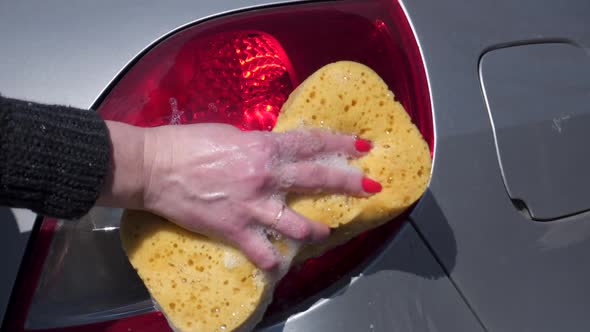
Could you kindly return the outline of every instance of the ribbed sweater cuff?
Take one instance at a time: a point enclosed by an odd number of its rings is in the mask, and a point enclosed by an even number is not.
[[[50,106],[4,98],[0,96],[0,136],[0,205],[5,204],[10,206],[27,208],[44,215],[62,218],[73,218],[82,216],[95,204],[110,166],[110,143],[107,126],[96,112],[61,106]]]

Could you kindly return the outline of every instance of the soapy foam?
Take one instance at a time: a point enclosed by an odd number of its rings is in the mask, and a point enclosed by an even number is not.
[[[304,162],[308,162],[326,166],[334,169],[338,169],[352,173],[361,173],[360,169],[350,164],[347,156],[342,153],[324,153],[308,159]],[[299,174],[298,171],[297,164],[288,164],[287,162],[286,167],[276,167],[281,172],[275,176],[278,180],[279,188],[287,189],[287,190],[295,186],[297,178]],[[285,202],[286,195],[283,193],[281,196],[277,197],[280,201]],[[314,193],[320,193],[319,189]]]
[[[224,266],[229,269],[233,269],[242,264],[244,258],[243,257],[239,255],[234,255],[236,254],[226,251],[224,251],[224,257],[223,262],[224,260]]]
[[[331,154],[325,154],[321,155],[313,160],[313,161],[323,165],[328,166],[334,168],[338,168],[346,171],[353,172],[360,172],[359,168],[356,167],[350,164],[347,157],[341,153],[333,153]]]

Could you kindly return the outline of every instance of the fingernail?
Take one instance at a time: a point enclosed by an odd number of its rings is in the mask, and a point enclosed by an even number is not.
[[[371,150],[372,146],[371,142],[367,140],[359,138],[358,137],[355,141],[355,148],[360,152],[367,152]]]
[[[362,186],[364,191],[368,193],[376,193],[381,192],[382,188],[381,184],[378,182],[371,179],[365,176],[362,180]]]

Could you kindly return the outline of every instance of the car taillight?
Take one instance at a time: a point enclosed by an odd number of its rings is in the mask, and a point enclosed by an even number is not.
[[[421,54],[413,32],[400,4],[393,0],[350,0],[346,1],[310,3],[257,10],[210,20],[178,31],[156,44],[115,81],[98,103],[98,110],[105,118],[143,126],[205,122],[219,122],[231,124],[245,130],[271,130],[281,106],[291,92],[302,80],[324,65],[339,60],[350,60],[363,63],[374,69],[386,82],[409,113],[433,150],[434,140],[429,91]],[[97,208],[79,221],[45,219],[40,225],[24,264],[5,326],[10,331],[161,331],[167,329],[166,320],[154,309],[147,292],[127,261],[118,243],[119,210]],[[359,268],[390,239],[405,218],[401,217],[383,226],[364,234],[322,256],[294,267],[277,288],[274,301],[267,313],[267,321],[281,320],[290,309],[353,270]]]

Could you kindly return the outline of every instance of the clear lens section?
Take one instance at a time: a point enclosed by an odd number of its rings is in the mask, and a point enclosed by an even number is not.
[[[130,315],[154,310],[147,291],[126,258],[120,243],[118,229],[121,213],[120,209],[95,208],[86,216],[79,220],[58,222],[30,309],[25,326],[29,329],[51,328],[85,324],[114,319]]]

